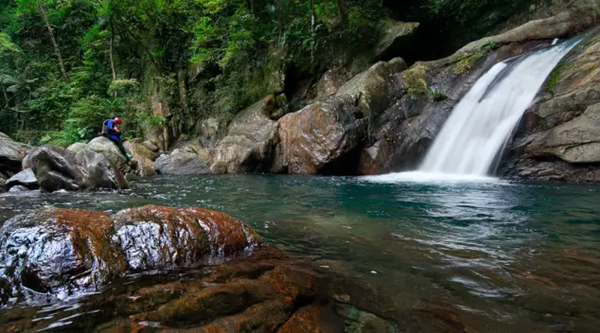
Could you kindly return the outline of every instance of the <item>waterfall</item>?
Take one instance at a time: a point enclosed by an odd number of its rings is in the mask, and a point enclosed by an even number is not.
[[[374,181],[397,181],[464,180],[485,178],[491,170],[495,161],[501,153],[515,128],[547,78],[560,61],[577,43],[569,42],[550,48],[532,53],[509,63],[505,62],[497,64],[478,80],[469,92],[456,106],[435,140],[418,172],[412,172],[380,176],[368,177]]]

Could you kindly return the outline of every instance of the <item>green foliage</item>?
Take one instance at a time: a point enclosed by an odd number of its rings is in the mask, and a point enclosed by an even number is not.
[[[379,22],[386,16],[380,0],[335,0],[103,0],[0,0],[0,128],[17,139],[33,143],[50,142],[63,145],[89,139],[98,133],[103,120],[117,114],[122,116],[124,123],[121,129],[125,136],[140,136],[147,127],[174,126],[179,133],[193,132],[197,121],[211,116],[226,121],[242,109],[273,92],[292,89],[328,68],[351,62],[362,52],[372,47],[379,32]],[[416,13],[467,25],[491,10],[512,7],[527,0],[422,0]],[[423,97],[428,91],[425,72],[412,72],[409,82],[409,93]],[[172,116],[167,120],[153,115],[153,107],[159,107]],[[61,74],[54,43],[62,57],[67,75]],[[50,24],[54,41],[50,36],[44,17]]]
[[[0,53],[17,53],[20,51],[18,47],[11,41],[10,36],[4,33],[0,32]]]
[[[545,84],[544,86],[544,90],[549,91],[550,91],[556,87],[556,86],[560,80],[562,71],[564,67],[564,63],[560,63],[560,64],[556,66],[547,79]]]
[[[489,42],[488,45],[491,50],[496,50],[501,47],[493,40]]]
[[[439,91],[435,90],[431,90],[431,95],[434,101],[438,102],[446,100],[448,97],[443,93]]]

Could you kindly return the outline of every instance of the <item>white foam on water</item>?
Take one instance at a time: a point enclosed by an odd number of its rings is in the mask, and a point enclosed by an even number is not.
[[[500,179],[492,177],[467,175],[423,172],[418,171],[396,173],[374,176],[368,176],[362,177],[363,180],[376,183],[397,183],[404,182],[427,183],[497,183],[501,182]]]

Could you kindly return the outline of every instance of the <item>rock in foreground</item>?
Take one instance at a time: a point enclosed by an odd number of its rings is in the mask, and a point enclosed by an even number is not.
[[[398,324],[406,314],[401,312],[397,320],[387,320],[377,311],[363,309],[349,303],[356,296],[357,301],[366,290],[350,288],[353,295],[336,296],[332,294],[336,290],[328,273],[317,270],[304,261],[293,258],[271,247],[263,246],[248,257],[240,258],[218,266],[174,272],[170,275],[152,276],[130,276],[117,280],[101,294],[92,295],[83,300],[78,300],[76,307],[64,307],[44,308],[44,318],[40,318],[40,308],[24,308],[0,309],[0,331],[11,330],[26,333],[56,328],[76,332],[143,332],[268,333],[305,333],[309,332],[332,333],[399,333]],[[370,302],[362,300],[360,304],[369,307]],[[462,332],[456,329],[447,329],[443,332]]]
[[[127,273],[150,271],[165,271],[222,261],[229,257],[252,250],[261,242],[260,237],[242,222],[224,214],[199,208],[171,208],[155,206],[146,206],[122,211],[111,217],[104,213],[80,210],[58,209],[46,209],[14,217],[5,222],[0,232],[0,285],[8,286],[0,295],[0,299],[10,297],[28,297],[40,292],[50,299],[60,299],[85,292],[100,290],[108,282]]]

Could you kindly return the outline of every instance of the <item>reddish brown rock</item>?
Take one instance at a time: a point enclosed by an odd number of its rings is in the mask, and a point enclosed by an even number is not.
[[[276,333],[327,333],[331,331],[325,330],[321,317],[322,315],[322,309],[316,306],[308,306],[297,311]]]
[[[122,210],[113,217],[116,235],[120,242],[120,246],[127,259],[130,269],[136,270],[163,269],[171,267],[185,267],[194,266],[201,262],[212,263],[222,261],[228,256],[254,248],[261,242],[260,237],[249,227],[240,221],[222,213],[194,207],[182,208],[174,208],[155,206],[146,206],[138,208]]]
[[[249,227],[242,222],[222,213],[199,208],[174,208],[154,206],[147,206],[122,211],[111,217],[105,213],[80,210],[48,209],[17,216],[5,222],[0,231],[0,283],[6,284],[19,296],[23,287],[61,298],[84,292],[101,290],[106,283],[122,276],[127,272],[153,270],[165,271],[208,264],[221,263],[236,255],[247,254],[261,243],[260,237]],[[3,287],[0,296],[5,301],[9,295]]]
[[[110,218],[107,214],[80,210],[56,209],[48,209],[15,217],[5,222],[1,230],[0,243],[0,278],[4,278],[18,290],[21,286],[37,291],[54,295],[69,294],[83,291],[100,289],[101,285],[125,272],[126,266],[122,254],[113,246],[110,238],[112,226]]]
[[[334,97],[324,102],[315,103],[297,112],[289,114],[279,120],[279,129],[283,158],[283,163],[287,168],[289,173],[298,174],[308,174],[327,173],[331,170],[339,170],[338,164],[344,164],[344,159],[348,157],[351,152],[365,139],[367,127],[366,119],[363,119],[359,109],[348,94],[341,97]]]

